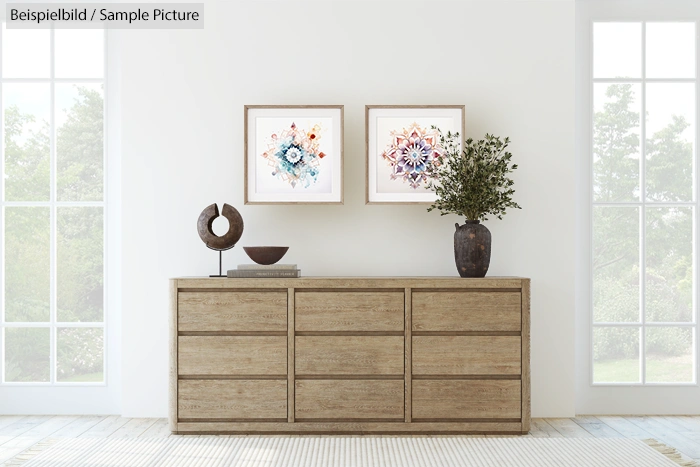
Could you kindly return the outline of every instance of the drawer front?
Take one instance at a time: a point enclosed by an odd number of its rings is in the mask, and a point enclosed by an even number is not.
[[[178,341],[178,375],[285,375],[287,371],[287,337],[277,336],[179,336]]]
[[[400,292],[296,292],[295,297],[295,326],[297,331],[404,331],[404,294]]]
[[[414,419],[521,419],[521,380],[414,380],[412,384],[412,415]]]
[[[295,383],[295,420],[300,421],[307,419],[394,419],[403,421],[404,413],[404,382],[399,380],[298,380]]]
[[[458,291],[452,292],[437,291],[433,292],[413,292],[412,297],[412,331],[521,331],[521,294],[517,292],[480,292]]]
[[[412,342],[412,372],[416,375],[519,375],[521,371],[521,336],[414,336]]]
[[[297,336],[295,340],[295,373],[299,375],[404,375],[404,338],[400,336]]]
[[[179,380],[178,385],[178,419],[274,419],[287,422],[287,381],[241,380],[218,381],[214,380]]]
[[[261,291],[259,292],[179,292],[178,297],[178,331],[287,331],[287,292],[271,292]]]

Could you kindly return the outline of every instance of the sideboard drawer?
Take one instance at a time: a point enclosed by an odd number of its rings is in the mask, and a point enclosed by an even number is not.
[[[297,331],[404,331],[404,292],[308,292],[300,291],[295,294],[295,326]]]
[[[412,331],[521,331],[521,292],[483,292],[461,291],[450,292],[442,291],[422,291],[412,293]]]
[[[400,336],[300,336],[295,338],[295,372],[299,375],[404,375],[404,338]]]
[[[295,416],[297,420],[312,419],[398,419],[403,420],[404,414],[404,380],[296,380],[295,385]]]
[[[269,292],[265,291],[245,292],[179,292],[178,297],[178,331],[287,331],[287,293],[278,291]]]
[[[285,375],[287,371],[287,338],[282,336],[178,336],[178,375]]]
[[[187,419],[275,419],[279,421],[287,421],[287,382],[282,380],[267,381],[263,380],[179,380],[178,385],[178,416],[180,420]]]
[[[519,375],[521,371],[521,338],[517,336],[413,336],[412,341],[412,368],[413,374],[420,375]]]
[[[412,384],[412,414],[414,419],[491,419],[495,418],[520,419],[521,415],[521,380],[414,380]]]

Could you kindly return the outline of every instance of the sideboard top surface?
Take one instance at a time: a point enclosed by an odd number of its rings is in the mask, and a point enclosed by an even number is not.
[[[171,279],[179,289],[194,288],[220,289],[237,288],[419,288],[459,288],[492,289],[522,288],[524,283],[529,282],[530,278],[516,277],[491,277],[481,278],[439,277],[361,277],[312,277],[290,278],[220,278],[198,277],[181,277]]]

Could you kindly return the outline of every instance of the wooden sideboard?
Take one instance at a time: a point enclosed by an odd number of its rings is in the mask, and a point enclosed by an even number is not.
[[[409,433],[528,433],[530,424],[530,280],[525,278],[308,278],[290,279],[177,278],[171,280],[170,427],[174,433]]]

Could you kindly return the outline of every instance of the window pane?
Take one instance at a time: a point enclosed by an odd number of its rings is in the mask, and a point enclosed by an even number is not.
[[[593,382],[598,383],[640,383],[639,337],[640,339],[639,328],[621,327],[596,327],[593,331],[593,350],[594,354],[593,369]]]
[[[646,76],[650,78],[695,78],[695,23],[646,23]]]
[[[60,78],[102,78],[104,73],[104,31],[88,29],[56,29],[54,33],[55,47],[55,77]]]
[[[641,23],[593,23],[593,69],[595,78],[641,78],[642,34]]]
[[[5,181],[5,196],[7,201],[48,201],[50,194],[50,132],[49,128],[50,112],[50,89],[48,84],[30,83],[12,83],[3,85]]]
[[[49,322],[50,298],[50,232],[49,207],[5,207],[5,320],[13,322]]]
[[[57,382],[100,382],[104,381],[103,368],[103,328],[58,328],[57,333]]]
[[[595,202],[609,202],[638,201],[640,187],[639,174],[641,119],[641,86],[637,84],[594,84],[593,172],[594,198]]]
[[[103,95],[102,86],[98,84],[55,84],[56,112],[55,120],[57,128],[57,196],[59,201],[101,201],[103,197]]]
[[[4,78],[50,78],[50,30],[8,29],[3,21],[2,26],[2,72]]]
[[[640,322],[639,298],[640,294],[639,245],[639,207],[608,207],[594,206],[593,211],[593,296],[594,322]]]
[[[57,293],[58,321],[67,322],[103,322],[103,207],[58,207],[57,212]]]
[[[693,165],[693,149],[695,142],[695,83],[651,83],[646,85],[647,123],[646,133],[647,137],[646,148],[646,182],[647,200],[652,201],[692,201]]]
[[[692,252],[693,213],[692,208],[675,207],[677,208],[646,208],[646,270],[645,301],[646,321],[651,322],[692,322],[693,304],[693,265]]]
[[[5,382],[48,382],[50,378],[50,345],[49,328],[5,328]]]
[[[646,329],[645,341],[646,353],[646,382],[667,383],[693,382],[693,332],[691,328],[668,327],[654,327]]]

